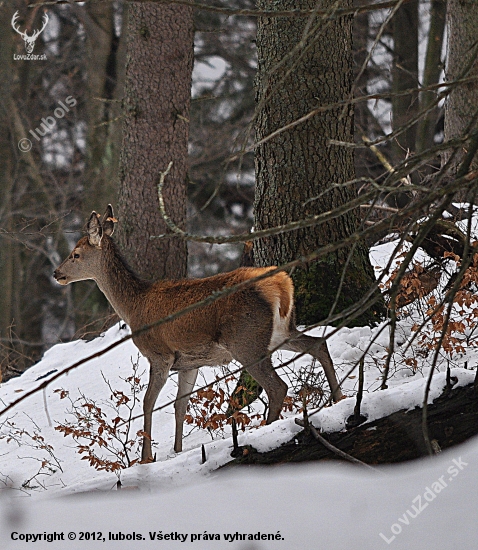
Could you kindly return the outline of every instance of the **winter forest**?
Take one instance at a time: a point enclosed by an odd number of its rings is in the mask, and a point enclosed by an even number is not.
[[[451,549],[475,547],[478,464],[478,18],[477,0],[5,0],[0,3],[0,539],[1,548],[120,548],[288,549]]]

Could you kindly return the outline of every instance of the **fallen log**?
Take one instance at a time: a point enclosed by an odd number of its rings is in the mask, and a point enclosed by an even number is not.
[[[335,447],[355,458],[368,464],[396,463],[428,456],[421,429],[422,409],[418,407],[411,411],[400,411],[372,422],[351,428],[346,431],[321,435]],[[428,417],[429,435],[435,449],[445,449],[461,443],[478,434],[478,398],[473,383],[466,386],[444,391],[428,408]],[[280,464],[324,460],[342,460],[337,454],[326,448],[309,431],[305,430],[295,436],[293,440],[272,451],[261,453],[250,447],[226,466],[249,464]]]

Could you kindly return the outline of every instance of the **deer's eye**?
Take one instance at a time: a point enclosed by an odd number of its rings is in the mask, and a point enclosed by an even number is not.
[[[73,258],[77,259],[78,258],[81,256],[77,253],[76,252],[73,256]]]

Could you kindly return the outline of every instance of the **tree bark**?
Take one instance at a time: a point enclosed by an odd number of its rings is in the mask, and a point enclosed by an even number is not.
[[[127,259],[140,276],[147,279],[168,278],[180,278],[186,276],[187,248],[185,242],[177,239],[149,240],[150,236],[166,233],[167,228],[160,215],[157,188],[160,172],[165,170],[171,160],[173,165],[164,187],[164,198],[168,214],[179,227],[185,227],[186,207],[187,148],[188,140],[190,96],[193,55],[193,17],[191,8],[181,5],[133,3],[129,6],[123,135],[123,143],[120,165],[119,219],[119,241]]]
[[[478,48],[476,30],[478,26],[478,10],[475,0],[448,0],[447,15],[448,45],[446,71],[446,81],[452,81],[458,78],[478,77]],[[478,115],[478,80],[469,83],[458,85],[449,95],[445,104],[445,136],[446,140],[476,131],[478,127],[477,119]],[[453,170],[456,171],[465,153],[466,146],[453,159]],[[475,156],[469,170],[478,170],[478,156]],[[444,163],[450,158],[451,150],[444,154],[442,159]]]
[[[256,140],[261,140],[271,133],[292,123],[317,107],[343,101],[350,96],[353,78],[352,63],[352,17],[324,20],[320,18],[259,18],[257,37],[258,55]],[[256,148],[255,228],[259,230],[298,220],[342,206],[357,196],[354,185],[336,186],[354,179],[353,149],[333,144],[329,140],[353,142],[353,107],[329,109],[285,131]],[[356,247],[343,249],[318,262],[312,262],[293,273],[299,323],[311,324],[327,317],[338,294],[335,313],[357,302],[375,281],[365,245],[360,242]],[[329,243],[337,242],[355,232],[359,224],[356,212],[349,212],[326,224],[283,234],[256,241],[253,254],[257,265],[280,265],[308,254]],[[269,0],[259,0],[258,7],[266,9],[312,9],[317,6],[315,0],[273,2]],[[381,309],[379,304],[355,320],[360,324],[376,320]],[[321,9],[335,5],[332,0],[321,2]],[[353,1],[349,0],[342,7],[351,6]],[[344,270],[343,285],[339,284]]]

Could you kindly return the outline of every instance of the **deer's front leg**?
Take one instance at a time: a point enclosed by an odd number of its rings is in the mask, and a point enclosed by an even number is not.
[[[193,391],[198,374],[198,369],[194,369],[190,370],[178,371],[178,391],[175,406],[175,421],[176,425],[175,430],[175,441],[174,448],[175,452],[182,452],[182,441],[184,420],[190,396],[189,394]]]
[[[169,361],[155,357],[154,360],[150,360],[150,377],[147,390],[143,402],[144,424],[144,430],[145,434],[143,438],[142,455],[142,463],[152,462],[154,459],[152,453],[151,441],[152,427],[152,412],[158,396],[166,381],[168,376],[170,366],[174,360]]]

